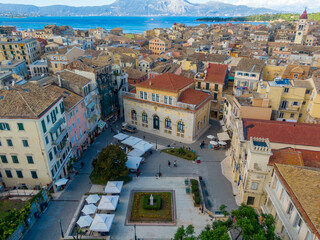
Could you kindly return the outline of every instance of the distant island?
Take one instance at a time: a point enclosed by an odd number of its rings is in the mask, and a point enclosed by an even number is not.
[[[196,21],[205,22],[265,22],[281,20],[290,21],[295,21],[299,20],[300,16],[300,14],[292,13],[279,13],[275,14],[260,14],[247,16],[239,17],[208,17],[196,19]],[[312,13],[308,14],[308,19],[311,20],[320,21],[320,13]]]

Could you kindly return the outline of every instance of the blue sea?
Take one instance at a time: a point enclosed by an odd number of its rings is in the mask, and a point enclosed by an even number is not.
[[[76,17],[38,17],[16,18],[10,18],[0,17],[0,25],[11,25],[16,26],[18,30],[37,29],[42,29],[45,25],[49,24],[64,25],[68,25],[76,29],[86,30],[92,28],[100,27],[104,28],[108,30],[112,29],[116,27],[122,27],[125,33],[141,33],[146,30],[160,27],[163,28],[171,27],[175,22],[183,23],[189,26],[193,26],[198,25],[206,22],[196,22],[195,20],[200,17],[135,17],[113,16],[78,16]],[[207,24],[212,24],[212,22],[207,22]],[[251,23],[254,24],[260,24],[258,23]]]

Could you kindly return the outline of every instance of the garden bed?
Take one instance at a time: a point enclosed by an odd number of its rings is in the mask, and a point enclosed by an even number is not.
[[[173,223],[174,219],[172,199],[172,192],[134,192],[128,222],[131,223]],[[159,209],[146,208],[147,203],[149,198],[152,193],[155,203],[154,207]],[[157,203],[158,200],[158,205]]]
[[[181,148],[167,148],[169,149],[165,149],[161,150],[161,151],[177,157],[179,157],[188,160],[196,160],[197,158],[197,157],[196,153],[192,152],[192,151]]]
[[[27,203],[26,201],[18,200],[10,200],[7,198],[0,201],[0,221],[6,217],[7,216],[8,216],[11,210],[16,209],[18,211],[22,209],[26,204]]]

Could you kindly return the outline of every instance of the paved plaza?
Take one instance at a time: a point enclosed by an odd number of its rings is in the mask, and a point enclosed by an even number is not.
[[[169,145],[176,147],[185,146],[191,146],[201,158],[201,163],[197,164],[158,151],[154,151],[152,155],[148,156],[145,163],[141,165],[141,178],[148,177],[155,180],[155,176],[159,171],[159,166],[163,177],[169,177],[202,176],[206,184],[206,189],[208,192],[208,198],[212,204],[212,211],[217,210],[221,204],[227,205],[229,210],[238,208],[234,198],[231,184],[223,175],[221,169],[221,162],[226,156],[226,150],[214,150],[208,149],[207,143],[204,149],[200,149],[200,143],[203,139],[208,143],[207,135],[211,134],[215,135],[222,131],[218,121],[211,121],[211,128],[197,141],[193,144],[188,145],[177,142],[139,131],[133,135],[152,143],[159,148]],[[31,240],[43,240],[44,234],[47,239],[58,240],[60,236],[59,219],[61,219],[63,231],[66,231],[82,196],[89,191],[92,185],[89,179],[89,176],[92,170],[91,162],[99,152],[103,148],[111,143],[113,135],[109,128],[100,135],[84,154],[81,160],[85,163],[85,167],[79,170],[79,174],[73,177],[71,182],[61,195],[49,203],[49,206],[46,212],[42,214],[39,220],[27,234],[24,239]],[[168,159],[169,161],[177,160],[178,167],[174,168],[169,168],[167,164]],[[113,126],[116,129],[120,129],[120,122]],[[138,183],[138,181],[134,181],[129,184]],[[139,232],[140,227],[136,230]],[[114,232],[110,233],[114,236]]]

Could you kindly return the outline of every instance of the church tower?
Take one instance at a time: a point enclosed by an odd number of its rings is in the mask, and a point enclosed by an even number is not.
[[[303,42],[304,35],[306,34],[308,25],[307,20],[308,18],[306,10],[305,10],[301,16],[297,26],[295,38],[294,43],[298,44],[302,44]]]

